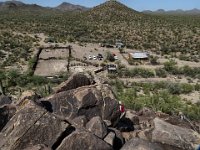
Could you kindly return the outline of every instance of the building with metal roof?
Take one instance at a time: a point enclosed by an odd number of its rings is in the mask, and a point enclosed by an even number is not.
[[[145,52],[137,52],[133,53],[130,53],[130,56],[134,59],[148,59],[149,57],[147,53]]]

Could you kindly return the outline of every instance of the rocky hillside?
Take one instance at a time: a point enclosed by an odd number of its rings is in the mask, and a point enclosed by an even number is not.
[[[131,149],[138,150],[192,150],[198,146],[200,140],[200,136],[199,132],[200,128],[200,124],[189,123],[185,120],[181,120],[178,116],[172,116],[159,112],[155,112],[147,108],[143,108],[138,113],[133,110],[126,110],[126,115],[120,118],[119,104],[111,88],[102,80],[87,74],[75,74],[69,78],[69,80],[63,83],[54,90],[54,94],[48,97],[41,98],[41,97],[32,91],[24,92],[18,100],[12,102],[11,97],[1,96],[0,100],[0,150],[70,150],[79,149],[86,150],[91,149],[102,150],[133,150]]]
[[[21,11],[28,10],[34,10],[34,9],[36,10],[41,9],[39,10],[46,9],[38,5],[34,4],[26,4],[22,2],[18,1],[7,1],[5,2],[0,3],[0,11],[6,11],[11,10],[9,11],[16,10],[14,11],[19,10],[23,10]]]
[[[128,17],[131,20],[135,18],[135,19],[141,17],[141,14],[138,12],[130,8],[129,8],[121,3],[120,3],[116,1],[108,1],[91,9],[90,11],[84,13],[92,21],[98,22],[100,21],[106,23],[104,22],[115,23],[117,21],[119,21],[119,23],[123,21],[127,21]]]
[[[55,9],[57,9],[63,11],[85,11],[89,9],[83,6],[77,5],[76,5],[65,2],[63,2],[63,3],[56,7]]]
[[[86,24],[88,28],[88,31],[83,33],[81,39],[86,41],[91,39],[97,42],[104,41],[114,43],[116,39],[121,39],[128,45],[132,46],[132,48],[144,50],[145,49],[158,50],[162,50],[163,48],[174,49],[190,49],[197,50],[196,43],[193,41],[198,41],[196,38],[199,31],[199,21],[198,17],[186,17],[176,16],[178,17],[170,16],[159,16],[147,15],[138,12],[118,2],[114,1],[108,1],[82,14],[80,19],[84,25]],[[191,40],[188,35],[193,35]],[[187,19],[191,23],[187,25]],[[190,43],[190,47],[188,47],[188,43]],[[188,32],[189,34],[185,33]]]

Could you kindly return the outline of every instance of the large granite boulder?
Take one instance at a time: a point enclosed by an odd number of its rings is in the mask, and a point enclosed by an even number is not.
[[[2,95],[0,97],[0,107],[4,105],[11,104],[12,102],[11,97],[6,96]]]
[[[24,107],[19,110],[11,119],[3,129],[1,133],[0,134],[0,149],[3,150],[21,150],[26,148],[29,147],[40,144],[43,144],[49,147],[55,147],[59,141],[63,134],[67,132],[69,126],[70,125],[65,122],[57,118],[53,115],[51,114],[41,107],[37,106],[33,101],[30,101],[26,103]]]
[[[42,144],[39,144],[34,146],[28,147],[22,150],[50,150],[52,149]]]
[[[48,111],[52,112],[58,116],[59,116],[66,119],[73,119],[79,116],[84,116],[89,120],[94,117],[96,116],[100,116],[103,120],[108,120],[112,122],[113,123],[119,119],[120,113],[118,108],[119,106],[117,101],[111,89],[108,85],[90,85],[92,86],[87,86],[78,88],[73,90],[62,92],[55,94],[50,97],[43,99],[40,100],[40,102]]]
[[[128,120],[132,121],[133,125],[139,125],[139,119],[138,115],[135,114],[137,113],[131,110],[127,110],[125,116],[125,118],[130,119]]]
[[[55,94],[56,93],[60,93],[58,92],[66,91],[78,88],[79,87],[90,85],[94,83],[94,82],[91,76],[85,73],[78,73],[73,75],[67,80],[68,81],[62,83],[57,87],[54,89]]]
[[[88,121],[86,117],[84,116],[79,116],[75,118],[72,120],[73,127],[74,126],[78,128],[85,128],[86,124]]]
[[[102,139],[107,135],[107,127],[103,121],[99,116],[92,118],[86,125],[87,130],[88,130],[93,133],[97,136]]]
[[[113,143],[114,141],[113,146],[113,147],[115,150],[119,150],[124,144],[124,139],[120,131],[115,128],[110,127],[109,129],[108,127],[108,132],[111,132],[115,134],[115,137]]]
[[[122,150],[165,150],[163,147],[158,144],[153,143],[142,139],[136,138],[134,138],[130,140],[126,143],[125,144],[121,149]]]
[[[2,130],[4,126],[5,126],[15,113],[16,111],[16,107],[13,105],[5,105],[1,107],[0,108],[0,132]]]
[[[111,145],[113,147],[114,146],[115,134],[114,132],[109,132],[104,139],[104,141]]]
[[[28,91],[24,91],[21,95],[18,101],[17,100],[17,105],[19,105],[23,103],[23,101],[28,99],[29,100],[35,101],[39,99],[41,96],[36,93],[35,91],[29,90]]]
[[[178,126],[172,125],[158,118],[156,118],[153,120],[154,128],[151,134],[152,136],[152,141],[155,142],[169,145],[175,147],[180,148],[186,150],[194,150],[196,146],[200,143],[200,134],[190,129],[184,128]]]
[[[74,132],[64,139],[60,145],[57,149],[58,150],[112,150],[112,147],[104,141],[91,133],[86,131],[76,131]]]

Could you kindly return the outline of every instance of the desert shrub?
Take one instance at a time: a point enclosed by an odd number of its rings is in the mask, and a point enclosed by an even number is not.
[[[32,75],[34,72],[34,67],[37,62],[37,58],[35,55],[34,57],[30,58],[28,62],[28,74]]]
[[[118,72],[119,77],[141,77],[146,78],[155,77],[155,75],[153,71],[149,69],[139,68],[130,69],[124,68],[125,69],[120,69],[122,70]]]
[[[167,76],[167,71],[165,69],[161,68],[156,68],[155,71],[157,76],[159,77],[166,78]]]
[[[6,75],[7,85],[8,87],[12,86],[16,86],[17,84],[18,78],[20,77],[20,73],[16,70],[11,70],[7,72]]]
[[[112,62],[116,61],[115,60],[114,56],[111,52],[107,51],[106,58],[108,60]]]
[[[192,105],[186,105],[182,111],[187,117],[193,120],[199,120],[200,118],[200,106],[195,104],[190,104]]]
[[[181,93],[187,94],[190,93],[195,90],[194,86],[190,84],[183,83],[182,85],[181,83]]]
[[[182,53],[179,57],[180,60],[189,61],[190,61],[190,60],[187,55],[183,54]]]
[[[3,80],[7,79],[6,78],[6,76],[5,72],[0,70],[0,81]]]
[[[195,120],[199,120],[200,118],[200,106],[189,103],[184,103],[178,95],[171,94],[174,93],[181,93],[181,88],[181,87],[186,86],[188,88],[186,85],[179,85],[169,84],[168,89],[169,87],[169,91],[165,89],[161,90],[162,88],[166,88],[166,86],[165,82],[161,82],[156,84],[144,83],[134,83],[132,84],[133,88],[126,88],[123,84],[123,83],[119,81],[114,81],[116,82],[112,82],[112,87],[113,85],[118,99],[122,101],[125,105],[126,108],[134,109],[135,111],[139,110],[144,107],[148,107],[154,110],[155,111],[161,111],[165,113],[172,114],[176,114],[181,111],[182,112],[189,118]],[[145,95],[137,95],[138,88],[140,89],[141,87],[146,89],[147,91],[151,90],[154,91],[151,95],[148,91]],[[192,90],[184,90],[186,91],[182,91],[183,92],[187,92]],[[172,87],[178,87],[178,90]]]
[[[159,64],[158,59],[158,57],[156,56],[151,56],[150,59],[150,63],[153,65],[158,65]]]
[[[176,83],[171,83],[167,85],[167,87],[168,91],[172,94],[181,94],[181,88],[180,84]]]
[[[109,78],[113,79],[117,78],[117,74],[111,73],[110,73],[106,76]]]
[[[164,67],[163,69],[167,71],[167,73],[174,75],[182,75],[193,78],[200,78],[200,67],[193,67],[193,68],[188,66],[178,67],[174,61],[171,61],[164,63]]]
[[[178,108],[180,109],[181,107],[181,110],[183,106],[179,97],[177,96],[172,95],[169,93],[165,91],[160,92],[152,95],[147,95],[135,97],[135,90],[133,89],[127,89],[129,90],[125,90],[125,92],[119,94],[118,96],[121,98],[118,98],[124,102],[126,107],[132,109],[139,111],[138,110],[144,107],[148,107],[156,111],[160,111],[171,114],[175,112]]]
[[[40,85],[47,84],[48,83],[48,79],[44,78],[46,77],[36,76],[31,76],[30,79],[30,83],[32,83],[37,86]]]
[[[177,69],[176,63],[177,64],[174,60],[170,60],[170,61],[164,63],[164,68],[167,72],[174,73]]]
[[[200,91],[200,84],[196,83],[198,84],[195,84],[195,89],[196,91]]]

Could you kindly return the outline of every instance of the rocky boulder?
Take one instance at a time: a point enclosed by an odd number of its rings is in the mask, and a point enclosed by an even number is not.
[[[89,120],[94,117],[96,116],[100,116],[103,120],[108,120],[112,122],[113,123],[118,120],[120,115],[118,102],[117,101],[110,88],[108,85],[90,85],[92,86],[87,86],[78,88],[76,89],[58,93],[53,95],[49,98],[41,99],[40,102],[48,111],[52,112],[58,116],[59,116],[66,119],[73,119],[79,116],[83,116],[83,115]]]
[[[130,119],[128,120],[132,121],[133,125],[139,125],[139,118],[137,114],[136,116],[136,112],[129,110],[127,110],[126,113],[125,118]]]
[[[30,101],[26,103],[24,107],[17,112],[5,126],[0,134],[0,149],[3,150],[19,150],[36,145],[41,144],[43,144],[49,147],[55,147],[64,133],[66,134],[69,127],[69,124],[57,118],[53,115],[48,112],[44,109],[38,106],[37,106],[34,102]]]
[[[104,139],[104,141],[111,145],[113,147],[114,146],[115,134],[114,132],[109,132]]]
[[[29,91],[24,91],[19,98],[15,103],[15,104],[17,108],[17,110],[19,110],[23,108],[25,105],[26,107],[26,104],[30,102],[30,101],[35,102],[42,97],[39,96],[41,95],[39,95],[35,92],[31,90],[27,90]]]
[[[22,150],[50,150],[52,149],[47,147],[47,146],[40,144],[39,145],[35,145],[35,146],[28,147]]]
[[[58,93],[64,91],[66,91],[78,88],[79,87],[90,85],[94,83],[94,82],[91,76],[85,73],[78,73],[73,75],[65,82],[64,82],[53,90],[55,91],[53,92]]]
[[[77,117],[72,120],[72,124],[77,127],[79,128],[83,128],[87,125],[86,124],[88,121],[85,116],[79,116]]]
[[[5,105],[2,107],[0,107],[0,132],[2,130],[4,126],[5,126],[15,113],[16,111],[16,107],[13,105]]]
[[[124,145],[124,140],[122,135],[120,131],[114,128],[110,128],[112,127],[108,128],[108,132],[110,133],[111,132],[115,134],[114,140],[113,143],[113,149],[118,150]],[[110,140],[110,137],[109,138]]]
[[[103,121],[99,116],[92,118],[86,125],[87,130],[88,130],[93,133],[97,136],[102,139],[107,135],[107,127]]]
[[[172,125],[158,118],[156,118],[153,120],[154,128],[151,134],[152,136],[152,141],[155,142],[156,142],[169,145],[175,147],[180,148],[186,150],[194,150],[196,146],[200,143],[200,135],[196,132],[190,129],[183,128],[178,126]]]
[[[134,150],[132,149],[137,150],[165,150],[163,147],[158,144],[153,143],[148,141],[137,138],[134,138],[130,140],[126,143],[125,144],[122,148],[121,150]]]
[[[0,107],[4,105],[11,104],[12,102],[11,97],[6,96],[2,95],[0,97]]]
[[[64,139],[60,145],[57,149],[58,150],[112,150],[112,147],[104,141],[91,133],[86,131],[76,131],[74,132]]]

